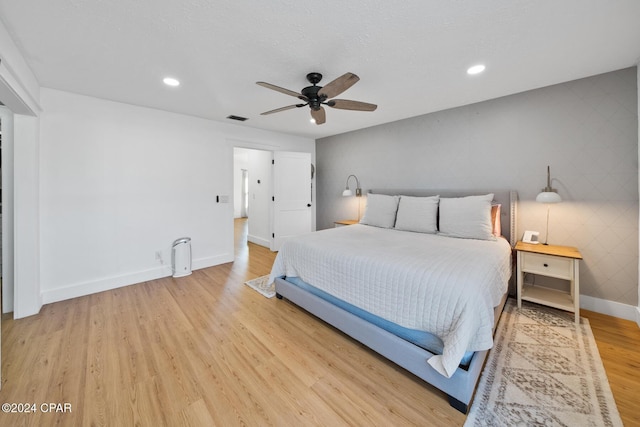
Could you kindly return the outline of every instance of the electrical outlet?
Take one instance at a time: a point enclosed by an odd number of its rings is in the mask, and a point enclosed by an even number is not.
[[[161,264],[163,264],[162,251],[156,251],[155,254],[155,258],[158,262],[159,260]]]

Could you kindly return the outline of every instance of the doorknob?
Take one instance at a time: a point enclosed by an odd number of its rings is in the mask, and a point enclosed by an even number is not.
[[[312,206],[309,202],[307,205],[307,207],[311,207]]]

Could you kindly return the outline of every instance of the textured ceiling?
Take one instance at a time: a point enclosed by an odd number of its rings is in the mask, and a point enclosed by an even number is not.
[[[271,0],[267,1],[155,0],[0,0],[0,17],[43,87],[51,88],[232,123],[224,117],[232,114],[250,118],[241,125],[318,138],[636,65],[640,59],[640,0],[495,0],[407,1],[359,0],[343,1]],[[362,80],[338,97],[378,104],[376,112],[354,112],[327,108],[327,123],[319,126],[309,123],[309,110],[305,107],[262,117],[259,113],[298,102],[295,98],[255,85],[259,80],[297,91],[308,85],[304,75],[314,70],[325,75],[322,85],[346,72],[354,72]],[[477,62],[486,64],[487,69],[482,75],[468,76],[465,69]],[[183,82],[179,88],[168,88],[160,82],[168,74]]]

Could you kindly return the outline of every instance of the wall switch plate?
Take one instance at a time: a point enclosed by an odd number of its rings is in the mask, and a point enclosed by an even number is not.
[[[229,203],[229,196],[227,195],[221,195],[223,196],[219,196],[219,202],[222,203]]]

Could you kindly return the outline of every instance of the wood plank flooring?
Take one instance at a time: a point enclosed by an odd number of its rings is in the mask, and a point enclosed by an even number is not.
[[[246,222],[236,220],[236,262],[201,270],[181,279],[165,278],[44,306],[39,315],[16,321],[5,315],[2,322],[2,384],[0,403],[35,403],[37,412],[28,414],[0,413],[0,425],[23,426],[71,425],[86,426],[188,426],[381,425],[460,426],[466,417],[449,406],[442,393],[286,301],[265,298],[242,283],[269,272],[275,255],[263,247],[246,243]],[[633,323],[583,311],[590,320],[619,409],[627,426],[640,425],[640,329]],[[72,412],[43,412],[42,403],[70,403]]]
[[[633,322],[581,309],[581,316],[589,320],[614,397],[623,422],[626,427],[640,426],[640,328]]]

